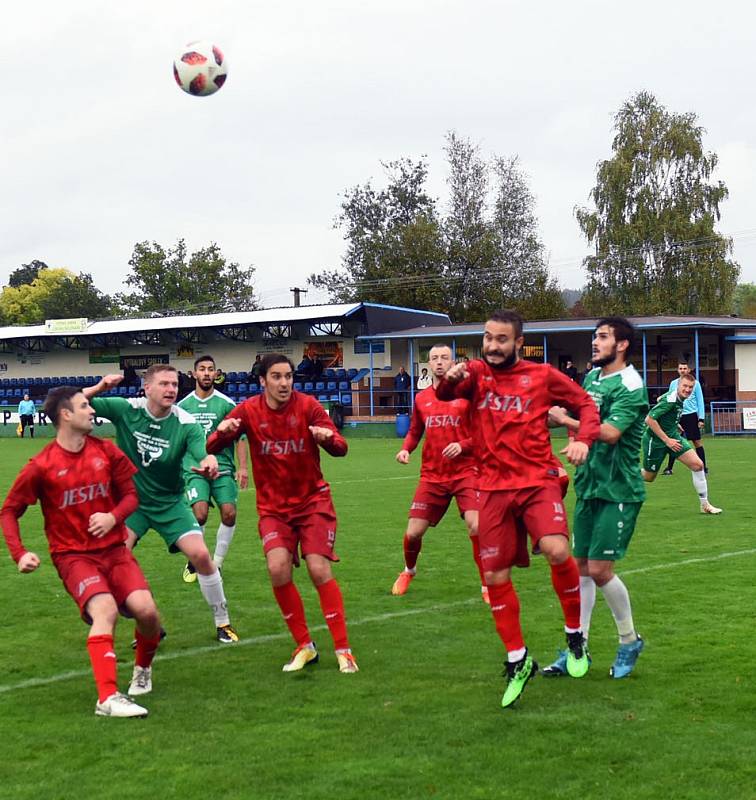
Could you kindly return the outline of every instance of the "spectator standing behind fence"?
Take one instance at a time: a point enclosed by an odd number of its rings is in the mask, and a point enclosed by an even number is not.
[[[571,360],[568,360],[565,365],[564,373],[568,377],[573,381],[577,381],[578,373],[577,369]]]
[[[411,385],[410,378],[403,366],[400,366],[397,374],[394,379],[395,398],[395,404],[397,413],[407,413],[409,410],[409,392]]]
[[[19,403],[18,412],[20,418],[21,432],[22,439],[27,426],[30,430],[30,437],[34,439],[34,422],[35,404],[30,399],[29,393],[24,393],[23,400]]]
[[[254,362],[251,367],[250,372],[250,383],[258,384],[261,372],[261,355],[257,354]]]
[[[432,379],[428,372],[427,368],[422,368],[421,375],[418,379],[417,383],[417,387],[418,391],[424,390],[432,385]]]

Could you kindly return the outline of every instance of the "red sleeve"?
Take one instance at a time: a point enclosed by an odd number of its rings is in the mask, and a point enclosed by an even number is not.
[[[35,504],[39,497],[39,489],[38,482],[39,474],[36,465],[30,461],[21,471],[8,494],[0,512],[0,523],[5,541],[11,556],[16,563],[27,551],[21,540],[18,520],[25,512],[28,506]]]
[[[337,429],[323,407],[319,402],[312,400],[311,406],[310,425],[327,428],[333,432],[333,436],[325,442],[318,445],[332,456],[337,457],[345,456],[347,452],[348,448],[347,442]]]
[[[123,523],[127,517],[137,509],[139,504],[137,491],[133,481],[133,476],[138,471],[128,457],[115,445],[107,440],[103,440],[106,451],[109,454],[113,479],[112,484],[113,496],[118,502],[111,512],[114,516],[117,524]]]
[[[470,368],[468,377],[457,383],[450,383],[444,378],[442,378],[436,388],[436,395],[439,400],[446,401],[450,401],[458,398],[462,398],[472,400],[474,396],[476,382],[473,372]]]
[[[462,448],[461,455],[473,455],[473,440],[471,436],[467,438],[463,439],[458,442]]]
[[[600,431],[600,419],[598,410],[595,403],[589,394],[576,383],[554,368],[549,366],[548,388],[550,396],[550,400],[569,409],[578,417],[580,424],[577,434],[573,438],[577,441],[584,443],[589,447],[598,439]]]
[[[407,434],[403,442],[403,448],[411,453],[416,449],[423,435],[425,428],[424,422],[418,408],[417,396],[413,408],[410,426]]]
[[[205,449],[208,454],[215,454],[219,453],[244,434],[248,433],[247,420],[246,412],[244,407],[247,403],[243,403],[235,407],[224,419],[234,418],[240,420],[240,426],[235,432],[231,431],[221,433],[216,430],[208,438],[205,443]]]

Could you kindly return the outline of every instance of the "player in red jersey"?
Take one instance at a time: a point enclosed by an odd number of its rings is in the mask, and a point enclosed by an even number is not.
[[[329,487],[321,474],[319,446],[333,456],[346,456],[347,445],[320,404],[312,397],[293,391],[294,365],[285,355],[267,354],[261,361],[260,380],[264,393],[245,401],[228,414],[206,442],[207,453],[217,453],[245,433],[248,440],[257,495],[258,526],[275,597],[296,644],[294,654],[283,670],[296,671],[318,660],[318,653],[310,635],[300,594],[292,580],[292,566],[299,563],[299,553],[305,560],[310,577],[318,592],[322,611],[334,642],[339,668],[342,673],[355,673],[358,669],[349,644],[342,595],[331,569],[331,561],[339,561],[334,551],[337,523]]]
[[[435,527],[443,517],[454,497],[460,513],[466,522],[473,549],[473,555],[481,577],[481,587],[484,600],[488,601],[480,559],[477,532],[478,521],[476,480],[477,470],[472,455],[472,441],[469,434],[468,401],[460,398],[447,403],[437,399],[435,389],[440,380],[453,364],[451,348],[444,344],[436,344],[428,351],[433,384],[416,395],[409,431],[396,458],[399,463],[408,464],[412,453],[425,433],[420,480],[409,511],[409,520],[403,542],[405,567],[393,584],[392,595],[404,595],[416,573],[416,565],[422,546],[423,537],[430,526]]]
[[[56,439],[30,460],[17,477],[0,511],[0,521],[6,544],[21,573],[31,573],[41,565],[39,556],[23,547],[18,521],[30,505],[40,501],[52,560],[66,588],[80,609],[81,616],[90,626],[87,645],[98,693],[96,715],[119,717],[145,716],[149,712],[118,691],[113,635],[119,611],[136,619],[137,646],[134,671],[128,694],[139,695],[151,692],[151,664],[160,639],[159,617],[151,592],[139,565],[125,545],[126,535],[125,518],[137,508],[138,500],[132,476],[136,471],[127,457],[113,443],[91,436],[95,413],[84,394],[75,387],[60,387],[50,390],[43,409],[56,428]]]
[[[579,571],[569,549],[567,521],[547,423],[549,409],[553,404],[569,407],[580,420],[580,427],[564,451],[569,462],[576,465],[585,462],[589,447],[599,435],[599,417],[594,401],[582,388],[551,366],[521,360],[518,353],[524,342],[521,317],[512,311],[498,311],[486,321],[481,359],[453,366],[435,390],[440,399],[467,398],[471,403],[472,433],[480,476],[479,537],[482,562],[496,628],[507,650],[507,688],[501,701],[504,708],[514,703],[537,670],[537,664],[527,651],[520,626],[519,601],[510,577],[513,564],[517,563],[518,535],[527,530],[536,551],[542,552],[550,564],[552,583],[563,609],[568,646],[568,672],[576,678],[586,674],[589,662],[580,627]]]

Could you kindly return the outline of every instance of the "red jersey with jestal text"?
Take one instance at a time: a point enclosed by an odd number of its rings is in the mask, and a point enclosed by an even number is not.
[[[217,453],[238,437],[245,433],[248,440],[257,495],[256,503],[259,514],[277,516],[302,507],[318,496],[329,493],[329,486],[323,477],[320,467],[320,446],[333,456],[344,456],[348,450],[346,441],[337,430],[323,407],[314,398],[294,391],[288,402],[280,408],[274,410],[267,404],[264,394],[245,400],[225,417],[240,419],[241,425],[236,432],[220,433],[216,430],[206,441],[207,453]],[[322,445],[317,444],[310,430],[310,425],[332,430],[332,438]]]
[[[30,460],[18,475],[0,511],[0,524],[12,557],[17,561],[27,551],[20,539],[18,520],[30,505],[40,501],[50,553],[81,552],[101,549],[126,541],[125,518],[138,507],[138,499],[132,477],[137,470],[126,455],[112,442],[87,435],[84,447],[78,452],[67,451],[54,440]],[[98,538],[88,532],[90,516],[97,512],[114,514],[117,523],[107,534]]]
[[[547,420],[549,408],[554,405],[564,406],[580,419],[580,429],[575,439],[590,446],[598,437],[600,428],[598,412],[592,398],[577,384],[549,365],[520,360],[510,368],[495,370],[481,359],[467,363],[468,377],[454,385],[443,379],[435,391],[442,400],[460,397],[469,399],[474,452],[480,473],[478,488],[485,491],[526,488],[541,485],[545,479],[554,479],[554,460]]]
[[[402,447],[410,452],[414,451],[424,434],[424,440],[422,452],[421,479],[433,481],[438,480],[442,481],[476,475],[475,462],[472,456],[472,444],[469,428],[469,402],[462,398],[446,401],[437,399],[435,387],[431,386],[416,394],[410,427]],[[443,457],[442,452],[446,447],[456,441],[462,446],[462,453],[454,458]]]

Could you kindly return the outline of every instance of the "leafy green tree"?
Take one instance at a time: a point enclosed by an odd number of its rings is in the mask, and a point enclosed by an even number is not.
[[[5,287],[0,295],[0,316],[6,320],[6,324],[28,325],[41,323],[48,319],[57,319],[79,317],[85,317],[93,319],[108,316],[111,312],[111,300],[94,286],[91,275],[84,273],[77,275],[64,268],[46,268],[38,270],[38,275],[31,283]]]
[[[591,313],[663,314],[727,313],[731,306],[740,268],[731,258],[732,242],[714,229],[720,218],[719,205],[729,196],[724,182],[712,180],[718,156],[703,149],[703,131],[694,113],[678,114],[667,111],[650,92],[640,92],[624,104],[616,115],[612,157],[598,164],[596,184],[590,195],[596,209],[576,208],[576,216],[581,229],[596,251],[584,263],[589,277],[583,301]]]
[[[449,167],[447,182],[450,194],[443,217],[425,188],[428,170],[425,160],[400,159],[383,165],[388,175],[388,187],[377,191],[370,182],[346,191],[335,225],[343,230],[346,247],[341,268],[309,276],[310,284],[327,290],[332,301],[375,301],[448,312],[456,321],[479,319],[489,311],[503,305],[513,306],[529,317],[558,317],[566,311],[556,282],[550,277],[537,233],[533,197],[515,161],[485,161],[478,146],[450,131],[446,137],[445,151]]]
[[[752,283],[744,283],[738,285],[735,290],[733,303],[734,311],[740,317],[752,319],[756,319],[756,284]]]
[[[24,264],[19,268],[10,273],[9,280],[9,286],[16,288],[23,285],[30,285],[39,275],[40,271],[48,268],[47,264],[41,261],[34,259],[29,264]]]
[[[425,191],[424,184],[427,177],[427,163],[422,159],[414,163],[408,158],[382,164],[389,180],[385,189],[377,190],[370,181],[346,191],[334,227],[342,229],[347,245],[341,268],[311,275],[308,282],[317,288],[326,289],[331,300],[337,302],[366,301],[431,308],[438,307],[438,279],[442,276],[444,256],[443,244],[434,201]]]
[[[198,312],[212,312],[228,310],[250,310],[258,307],[253,284],[255,270],[252,266],[244,268],[235,262],[228,261],[215,243],[189,254],[184,240],[180,238],[175,246],[167,249],[156,242],[141,241],[135,245],[129,264],[131,269],[124,283],[133,291],[117,295],[116,300],[121,310],[130,313],[162,314],[168,315]]]
[[[496,193],[494,202],[493,223],[497,245],[497,261],[502,273],[502,289],[498,305],[515,308],[527,319],[542,319],[563,317],[567,310],[558,282],[549,273],[543,245],[538,234],[538,224],[535,212],[535,199],[530,189],[517,157],[506,158],[496,157],[493,162],[493,171],[496,181]]]

